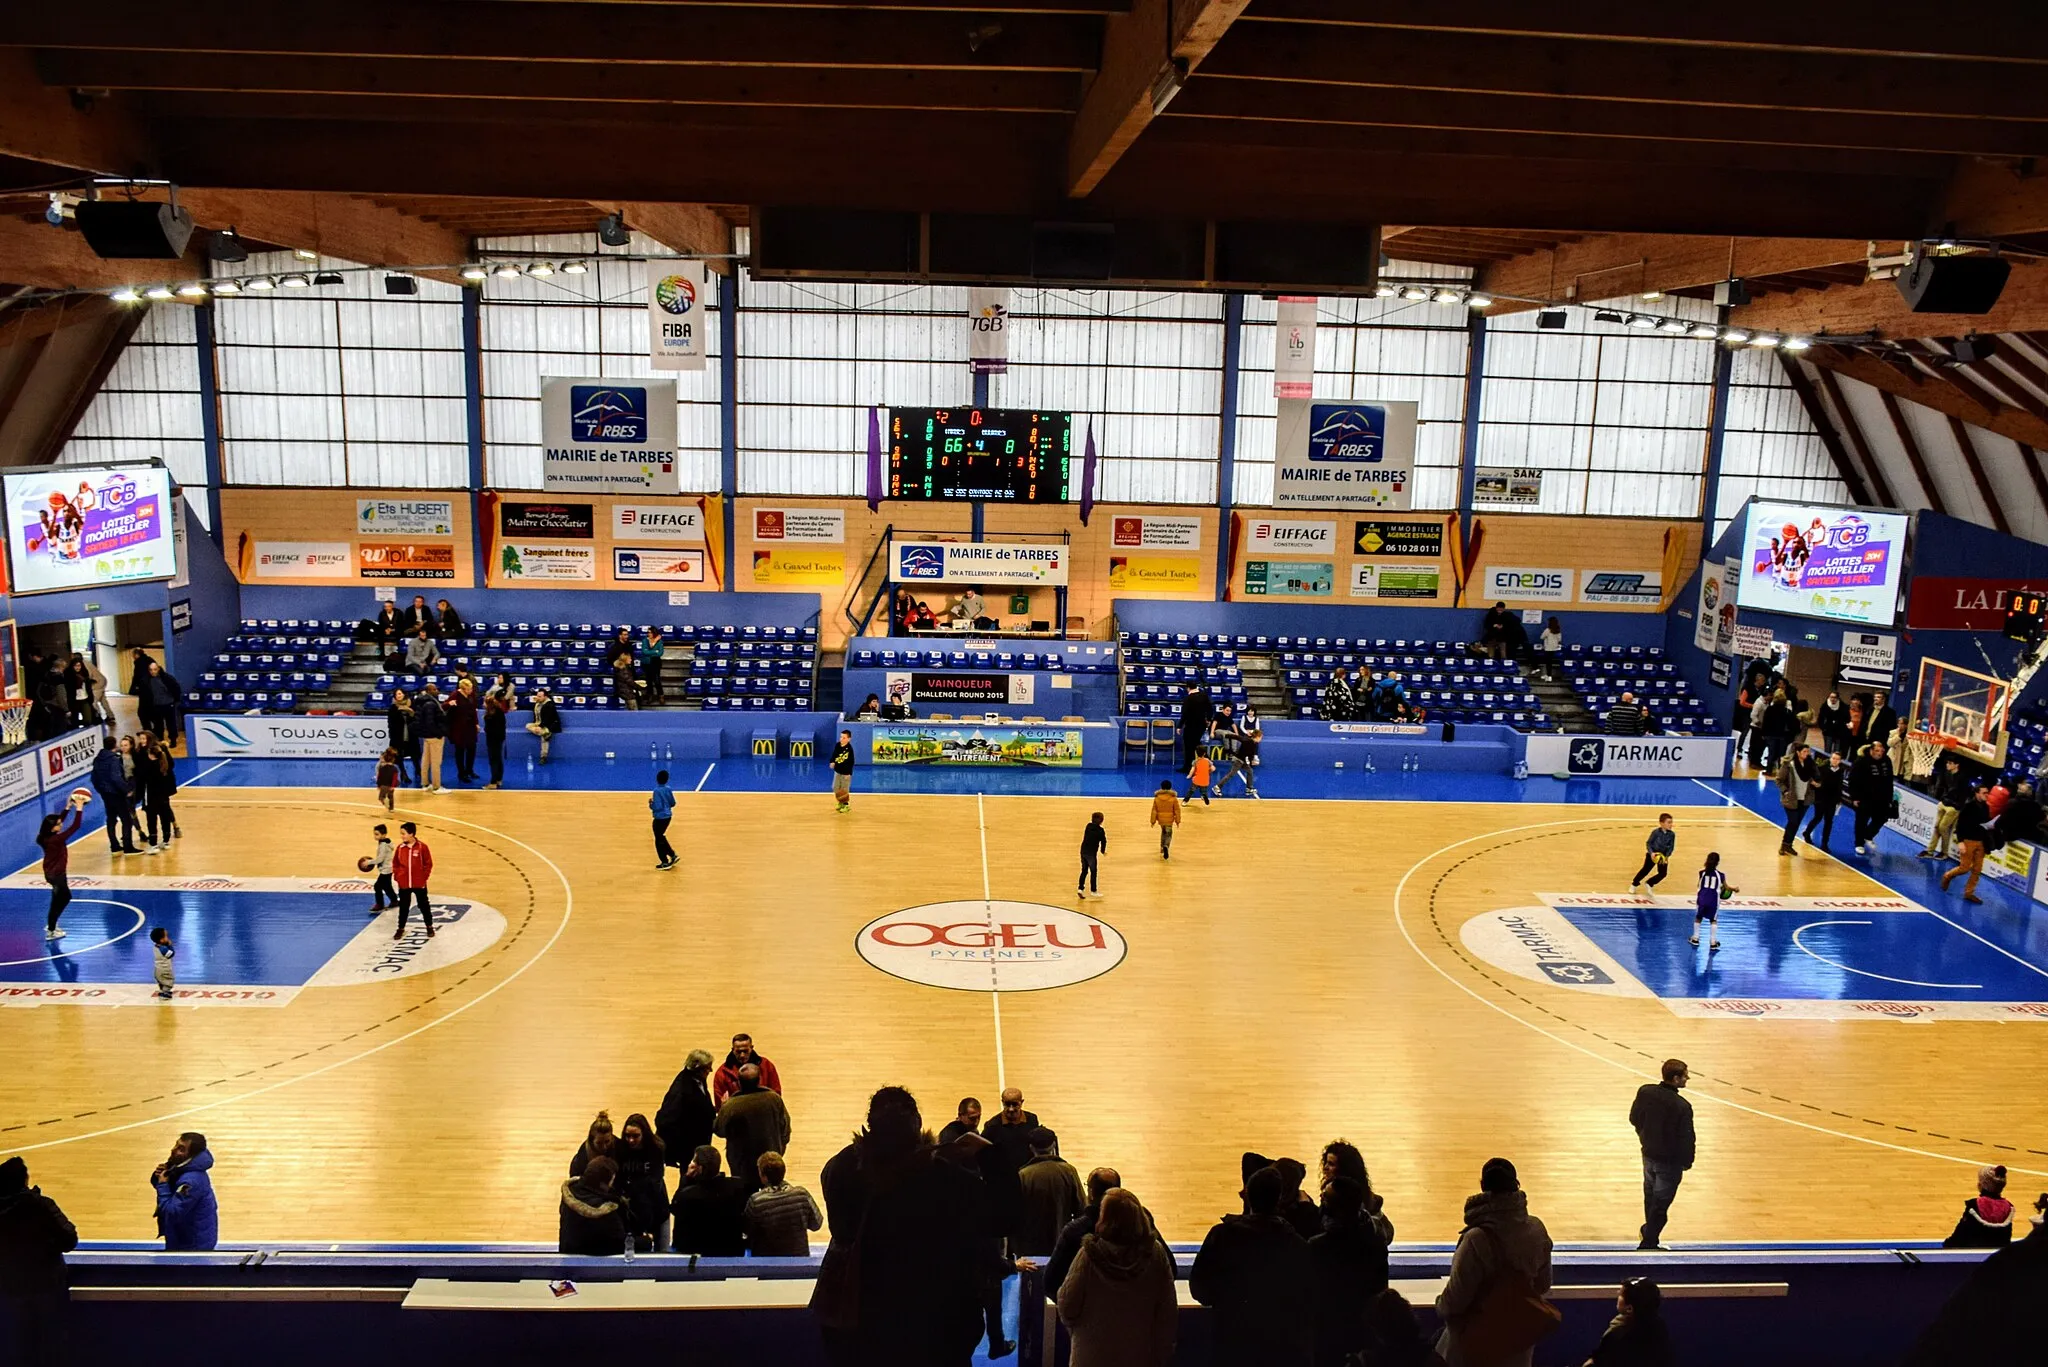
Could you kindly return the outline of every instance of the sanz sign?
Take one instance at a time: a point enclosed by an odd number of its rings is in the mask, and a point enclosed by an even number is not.
[[[1624,737],[1589,735],[1539,735],[1529,737],[1526,760],[1531,771],[1567,774],[1576,777],[1599,776],[1723,777],[1728,770],[1729,741],[1725,738],[1678,736]]]
[[[336,717],[264,716],[236,714],[225,716],[203,715],[190,719],[194,750],[199,757],[375,759],[388,744],[389,728],[382,717]]]

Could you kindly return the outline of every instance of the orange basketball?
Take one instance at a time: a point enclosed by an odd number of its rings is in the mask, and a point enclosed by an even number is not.
[[[358,858],[357,865],[358,871],[366,873],[372,871],[375,867],[375,861],[372,857],[366,856]]]

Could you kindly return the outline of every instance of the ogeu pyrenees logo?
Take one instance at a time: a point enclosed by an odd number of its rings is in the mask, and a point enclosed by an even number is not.
[[[1118,930],[1090,914],[1051,905],[998,900],[970,900],[927,904],[897,911],[871,921],[857,933],[856,950],[867,963],[893,976],[930,986],[965,991],[1033,991],[1075,985],[1106,974],[1121,963],[1129,948]]]

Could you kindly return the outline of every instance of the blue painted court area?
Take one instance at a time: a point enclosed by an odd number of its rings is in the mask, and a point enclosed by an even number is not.
[[[151,927],[165,926],[175,946],[178,981],[221,986],[298,986],[304,984],[371,920],[367,895],[355,893],[221,891],[79,886],[61,921],[67,937],[53,944],[42,937],[49,895],[42,888],[0,887],[0,983],[128,984],[152,981],[154,951],[147,937]]]
[[[1691,906],[1575,906],[1559,901],[1556,909],[1657,996],[1669,999],[1728,997],[1834,1001],[1896,1000],[1972,1002],[2036,1001],[2048,992],[2048,976],[1929,911],[1844,908],[1749,908],[1738,902],[1723,906],[1719,926],[1720,950],[1710,952],[1704,927],[1700,947],[1689,944],[1694,917]]]

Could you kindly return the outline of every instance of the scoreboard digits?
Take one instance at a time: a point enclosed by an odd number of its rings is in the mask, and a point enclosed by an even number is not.
[[[912,500],[981,500],[1055,504],[1069,500],[1071,414],[1022,411],[968,408],[891,408],[888,498]]]

